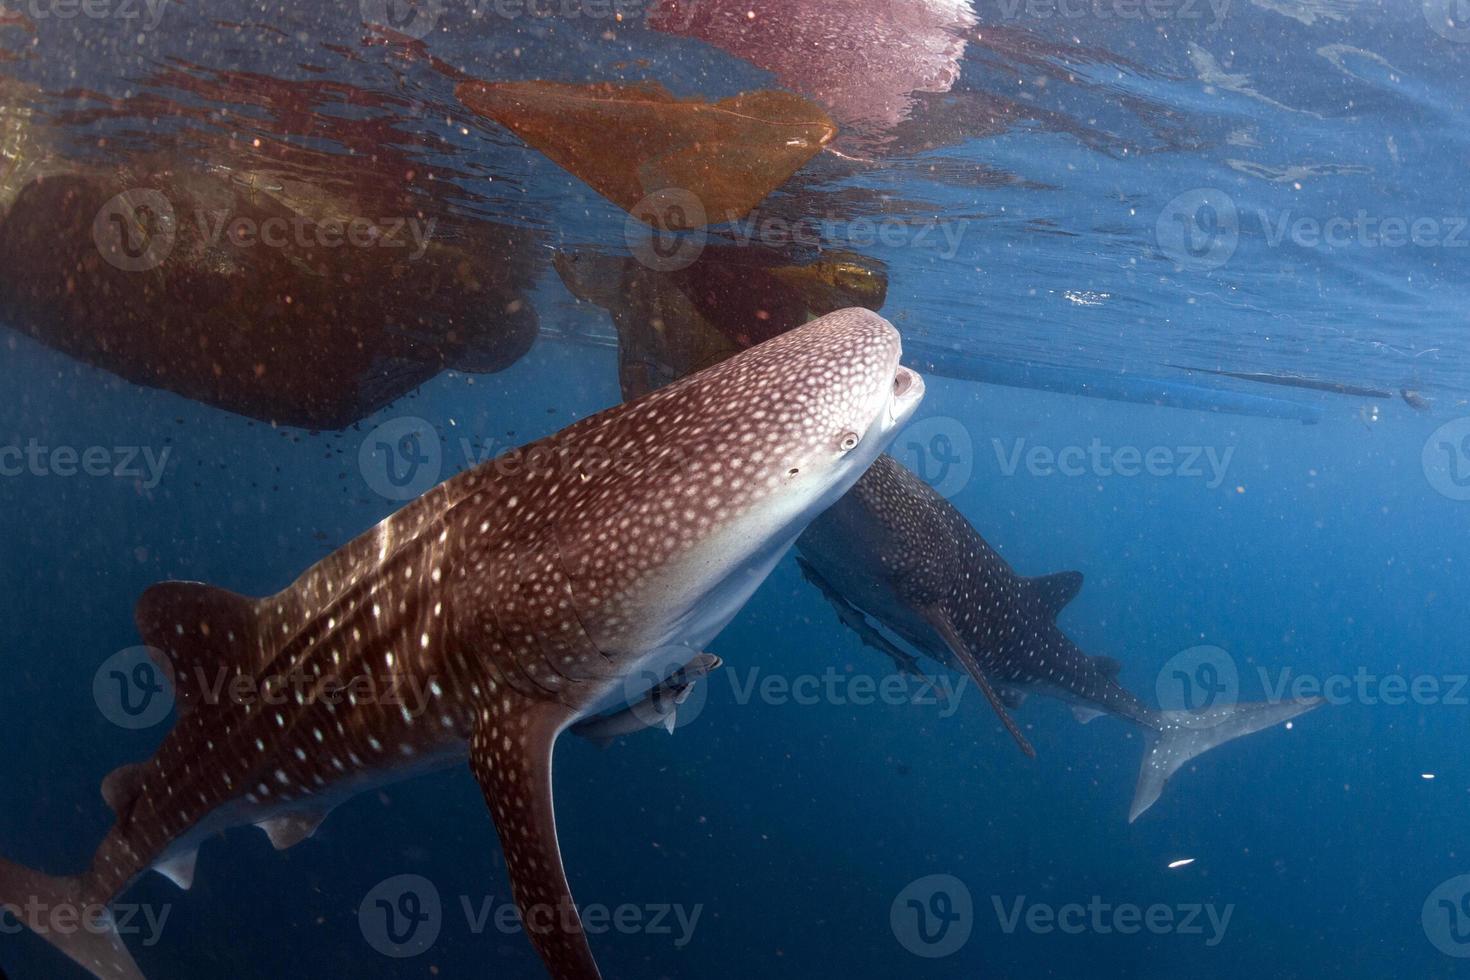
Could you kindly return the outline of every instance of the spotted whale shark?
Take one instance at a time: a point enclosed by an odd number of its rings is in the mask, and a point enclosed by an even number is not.
[[[356,792],[468,759],[498,830],[517,905],[544,966],[555,980],[596,980],[600,975],[571,896],[557,840],[552,795],[553,746],[559,734],[622,696],[624,679],[647,668],[652,652],[681,646],[700,652],[728,623],[809,522],[850,488],[911,415],[923,395],[923,380],[900,364],[901,338],[887,321],[865,309],[832,313],[647,396],[603,412],[444,482],[315,565],[278,594],[257,600],[199,583],[165,582],[146,590],[135,609],[139,632],[174,678],[179,716],[153,756],[108,775],[102,793],[117,815],[86,872],[57,878],[0,861],[0,905],[100,979],[140,980],[142,975],[109,916],[112,902],[150,868],[189,888],[201,841],[229,828],[259,825],[281,849],[310,836],[332,807]],[[86,908],[93,929],[53,931],[40,908]],[[380,692],[408,687],[429,692],[422,713]],[[224,667],[232,696],[220,697],[199,680]],[[283,698],[236,697],[237,682],[286,692]]]
[[[1320,698],[1215,705],[1201,710],[1154,710],[1118,683],[1120,663],[1110,657],[1086,655],[1060,629],[1055,617],[1082,587],[1082,574],[1072,571],[1033,578],[1019,576],[950,502],[891,456],[883,455],[844,498],[816,519],[798,541],[801,567],[837,608],[841,619],[855,628],[864,642],[885,651],[905,673],[916,673],[915,660],[864,619],[868,615],[926,656],[971,677],[1026,755],[1036,753],[1009,713],[1031,692],[1068,702],[1083,724],[1107,713],[1142,728],[1146,746],[1128,818],[1131,824],[1157,801],[1170,778],[1189,760],[1234,739],[1286,721],[1323,703]]]

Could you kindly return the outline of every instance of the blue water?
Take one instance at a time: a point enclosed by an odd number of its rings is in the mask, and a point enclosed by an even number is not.
[[[767,202],[780,215],[920,214],[960,231],[954,252],[911,243],[855,247],[887,266],[886,316],[908,337],[964,355],[1094,375],[1104,389],[1136,375],[1309,405],[1317,424],[983,383],[979,367],[927,375],[928,397],[895,455],[940,482],[951,477],[929,453],[939,432],[956,448],[950,499],[1021,574],[1080,569],[1087,584],[1059,621],[1082,649],[1122,660],[1122,683],[1152,704],[1169,658],[1205,643],[1228,651],[1247,701],[1270,695],[1261,678],[1371,675],[1369,689],[1195,760],[1136,825],[1125,820],[1142,746],[1136,731],[1110,718],[1081,728],[1059,704],[1036,698],[1016,712],[1040,756],[1023,759],[978,697],[945,706],[741,696],[751,679],[828,678],[842,692],[888,665],[843,628],[788,557],[712,647],[727,663],[688,726],[626,738],[606,749],[568,738],[558,744],[556,786],[561,843],[578,903],[698,911],[691,930],[610,929],[592,944],[608,978],[838,977],[1427,978],[1470,976],[1460,930],[1470,911],[1423,906],[1438,885],[1469,872],[1466,650],[1466,441],[1469,110],[1470,28],[1437,33],[1418,3],[1234,2],[1222,22],[1012,19],[985,0],[974,11],[994,48],[971,41],[951,94],[1006,99],[1032,112],[927,149],[892,152],[861,168],[824,153]],[[442,478],[469,464],[462,446],[526,442],[621,400],[607,314],[572,298],[548,269],[533,287],[542,333],[528,354],[498,375],[444,372],[341,432],[278,427],[121,378],[6,328],[0,340],[0,446],[144,447],[167,458],[160,479],[27,472],[0,477],[0,734],[0,855],[57,873],[81,871],[111,820],[96,787],[112,768],[150,754],[165,726],[130,732],[108,721],[92,691],[98,665],[138,641],[131,608],[147,585],[173,577],[265,595],[393,510],[358,453],[379,423],[425,419],[440,439]],[[510,902],[504,862],[478,786],[458,767],[361,796],[335,811],[314,839],[280,854],[250,829],[205,844],[191,892],[149,874],[123,900],[168,915],[160,933],[128,938],[148,977],[542,977],[523,934],[477,925],[464,909]],[[471,120],[424,58],[365,43],[356,5],[168,10],[157,30],[53,18],[9,42],[41,52],[7,70],[47,91],[47,114],[141,92],[189,105],[210,101],[158,76],[205,77],[214,68],[343,81],[386,98],[360,112],[390,118],[413,158],[458,173],[457,203],[473,214],[529,229],[538,248],[626,250],[623,212],[489,122]],[[676,92],[723,96],[773,80],[729,53],[631,26],[604,40],[602,23],[507,24],[452,8],[426,50],[475,78],[660,78]],[[426,878],[442,902],[437,940],[411,958],[382,956],[363,929],[358,907],[381,882],[406,873]],[[1198,932],[1006,928],[1016,904],[1228,909],[1218,935],[1202,912]],[[945,957],[916,956],[894,899],[925,875],[953,875],[970,901],[969,939]],[[1272,222],[1354,216],[1431,221],[1438,244],[1272,242]],[[1093,445],[1170,453],[1167,476],[1085,464],[1075,476],[1025,456]],[[0,965],[11,978],[84,976],[38,937],[0,930]],[[1384,399],[1184,375],[1178,365],[1325,378],[1389,391]],[[140,112],[113,123],[68,119],[77,134],[114,124],[124,146],[219,119],[150,119]],[[1434,679],[1442,695],[1384,704],[1382,678]],[[1184,262],[1158,229],[1182,216],[1199,249]],[[1239,235],[1224,233],[1200,200],[1234,206]],[[1400,387],[1422,393],[1428,412],[1406,405]]]

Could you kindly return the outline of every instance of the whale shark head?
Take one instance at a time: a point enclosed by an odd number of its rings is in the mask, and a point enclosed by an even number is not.
[[[729,363],[739,413],[724,436],[725,445],[705,460],[693,460],[692,477],[733,467],[746,470],[756,492],[748,501],[744,514],[730,522],[729,532],[751,532],[759,524],[761,534],[774,534],[780,521],[804,525],[842,496],[873,463],[915,411],[925,393],[921,376],[898,363],[902,352],[899,334],[886,320],[865,308],[850,308],[823,317],[752,350],[756,356]],[[704,384],[719,383],[716,377],[707,377]]]
[[[635,468],[608,467],[571,492],[589,501],[581,519],[573,512],[560,524],[559,547],[575,593],[588,601],[580,610],[590,637],[605,654],[631,654],[671,645],[703,646],[722,628],[802,530],[855,483],[916,409],[925,391],[921,377],[900,365],[901,339],[890,323],[871,311],[855,308],[829,314],[602,416],[591,427],[565,432],[568,442],[598,441],[613,459],[638,458]],[[609,548],[608,509],[615,509],[617,537],[633,545]]]

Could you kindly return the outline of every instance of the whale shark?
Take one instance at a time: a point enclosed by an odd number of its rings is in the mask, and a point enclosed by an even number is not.
[[[623,682],[672,646],[700,652],[729,622],[810,521],[849,489],[910,417],[924,394],[922,378],[902,365],[899,333],[867,309],[839,310],[646,396],[584,419],[553,435],[452,477],[316,564],[279,593],[258,600],[201,583],[165,582],[146,589],[135,609],[139,632],[173,680],[179,712],[153,757],[115,770],[101,788],[117,818],[83,874],[59,878],[0,860],[0,905],[99,979],[139,980],[142,976],[107,909],[150,868],[189,888],[202,840],[234,827],[259,826],[279,850],[309,837],[333,807],[352,794],[467,759],[491,813],[528,935],[554,980],[596,980],[601,977],[571,895],[557,840],[552,791],[553,749],[559,734],[624,695]],[[66,907],[86,916],[91,929],[53,930],[47,910]],[[409,687],[429,692],[421,713],[389,693]],[[222,669],[229,678],[228,697],[204,680]],[[284,697],[244,697],[237,692],[270,688]]]
[[[809,527],[798,543],[798,566],[864,644],[881,652],[941,704],[948,701],[944,685],[926,675],[917,656],[900,642],[973,680],[1026,754],[1035,751],[1009,714],[1032,690],[1069,702],[1080,721],[1109,713],[1142,727],[1148,747],[1130,815],[1134,821],[1154,803],[1177,768],[1206,750],[1308,711],[1317,701],[1213,707],[1199,712],[1152,711],[1118,683],[1119,663],[1107,657],[1087,657],[1059,629],[1055,616],[1081,586],[1081,574],[1070,572],[1032,580],[1017,576],[960,512],[891,457],[884,456],[859,480],[853,491]],[[573,294],[608,310],[619,333],[620,381],[630,399],[719,359],[749,342],[750,332],[786,330],[834,300],[882,305],[887,279],[868,260],[828,250],[822,260],[798,264],[778,255],[738,257],[708,250],[685,273],[650,272],[636,263],[590,254],[559,256],[554,265]],[[909,335],[905,342],[905,362],[924,371],[1005,384],[1177,407],[1315,421],[1319,408],[1280,399],[1134,376],[1110,382],[1095,373],[1001,361],[948,350]],[[631,726],[649,708],[618,717]]]
[[[984,694],[1006,729],[1028,756],[1036,752],[1010,714],[1031,692],[1063,700],[1082,724],[1106,713],[1142,728],[1146,747],[1129,813],[1130,824],[1156,803],[1169,779],[1191,759],[1235,739],[1287,721],[1323,703],[1321,698],[1213,705],[1201,710],[1154,710],[1118,683],[1121,663],[1107,656],[1088,656],[1068,638],[1055,619],[1082,587],[1082,574],[1072,571],[1031,578],[1019,576],[950,502],[891,456],[884,455],[862,476],[848,494],[814,521],[797,542],[803,572],[819,585],[844,622],[853,625],[855,612],[872,617],[912,647],[947,667],[967,674]],[[888,652],[901,672],[916,673],[914,661],[900,648],[887,649],[870,623],[856,629],[864,642]]]

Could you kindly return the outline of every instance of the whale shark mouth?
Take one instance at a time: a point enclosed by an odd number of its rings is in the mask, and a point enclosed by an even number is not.
[[[900,365],[895,376],[892,397],[889,407],[889,418],[892,423],[901,425],[912,413],[924,395],[924,384],[922,378],[917,372]]]

